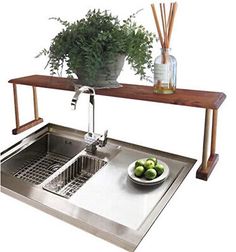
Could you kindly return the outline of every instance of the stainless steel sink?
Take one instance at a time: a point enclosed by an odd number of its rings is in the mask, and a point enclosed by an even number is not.
[[[10,158],[5,156],[5,161],[2,165],[2,171],[10,174],[18,178],[36,185],[39,185],[59,169],[73,157],[84,149],[86,145],[82,140],[70,138],[67,133],[66,136],[55,131],[51,131],[50,128],[46,128],[40,135],[36,134],[32,135],[28,141],[22,141],[19,145],[17,144],[18,148],[19,149],[15,150],[16,154]]]
[[[109,138],[105,147],[98,147],[95,155],[88,155],[85,150],[86,145],[83,141],[85,132],[52,124],[48,124],[1,153],[1,191],[9,195],[87,231],[130,251],[134,251],[175,192],[196,161],[193,159],[112,139]],[[127,167],[136,160],[151,156],[155,156],[169,165],[170,173],[167,179],[159,185],[147,187],[135,184],[127,177]]]
[[[82,155],[66,165],[66,169],[57,176],[47,184],[43,187],[45,189],[58,195],[62,196],[66,198],[70,198],[83,184],[99,170],[105,165],[107,164],[107,162],[101,159],[91,156],[86,155]]]

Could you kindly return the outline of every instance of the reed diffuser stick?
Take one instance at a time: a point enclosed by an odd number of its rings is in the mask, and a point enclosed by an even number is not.
[[[151,4],[151,6],[155,22],[159,38],[160,42],[162,47],[164,47],[164,44],[162,36],[160,27],[156,11],[155,6],[154,4]]]
[[[164,16],[163,12],[162,3],[160,3],[160,8],[161,16],[162,26],[164,38],[164,42],[165,40],[165,27]],[[165,43],[164,44],[165,46]]]
[[[173,8],[173,3],[170,3],[169,13],[168,17],[168,21],[167,26],[169,31],[169,27],[172,14]]]
[[[165,3],[161,3],[159,4],[161,17],[162,32],[160,26],[160,25],[155,7],[154,3],[153,5],[152,3],[151,6],[158,34],[162,48],[169,48],[170,42],[171,37],[173,28],[174,21],[177,8],[177,2],[173,3],[170,3],[169,11],[167,20],[167,13]]]
[[[165,26],[164,34],[166,46],[165,44],[166,48],[168,44],[168,35],[167,34],[168,30],[166,29],[168,29],[167,24],[166,12],[165,3],[163,3],[163,7],[164,21],[164,28]]]
[[[171,18],[170,21],[168,35],[168,41],[170,42],[171,37],[172,33],[173,27],[175,16],[177,9],[177,3],[176,1],[173,5]],[[169,48],[169,43],[168,46]]]

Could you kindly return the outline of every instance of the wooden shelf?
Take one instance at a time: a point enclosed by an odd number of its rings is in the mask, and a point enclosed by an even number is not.
[[[103,89],[96,89],[96,94],[100,95],[139,100],[146,101],[163,103],[201,108],[205,108],[205,120],[203,144],[203,148],[202,161],[201,165],[197,171],[196,177],[205,180],[207,180],[215,166],[219,158],[219,155],[215,153],[216,140],[217,118],[218,109],[226,98],[225,94],[221,92],[204,91],[181,89],[177,89],[175,93],[170,95],[158,94],[153,93],[153,87],[149,86],[128,84],[122,84],[122,87],[117,88]],[[74,91],[73,79],[39,75],[28,76],[9,80],[9,83],[13,83],[16,123],[16,129],[13,130],[13,134],[17,134],[43,121],[38,115],[38,111],[36,87],[48,88],[61,90]],[[20,127],[19,118],[17,92],[16,86],[19,84],[33,86],[35,120],[21,126]],[[210,156],[208,153],[210,137],[211,138],[210,151]],[[211,129],[211,135],[210,132],[210,127]]]
[[[121,98],[125,98],[132,99],[155,102],[196,107],[212,109],[218,109],[225,99],[226,95],[220,92],[215,92],[194,90],[182,89],[177,89],[175,93],[170,95],[156,94],[153,93],[153,87],[149,86],[128,84],[122,84],[122,87],[118,88],[106,89],[97,89],[96,94]],[[64,90],[73,91],[74,89],[72,80],[67,78],[62,78],[50,76],[36,75],[24,77],[20,78],[12,79],[8,83],[28,85],[38,87],[57,89]]]

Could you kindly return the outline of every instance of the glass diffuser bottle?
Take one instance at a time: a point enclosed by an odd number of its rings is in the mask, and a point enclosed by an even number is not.
[[[174,56],[170,55],[170,48],[161,48],[161,54],[155,59],[154,64],[154,93],[167,94],[171,94],[175,92],[176,88],[176,80],[177,66],[177,62]]]

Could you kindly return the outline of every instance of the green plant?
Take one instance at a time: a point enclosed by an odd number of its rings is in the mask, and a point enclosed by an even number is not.
[[[48,50],[44,48],[36,57],[43,55],[48,56],[48,62],[46,66],[49,66],[51,74],[60,73],[66,63],[67,67],[66,72],[69,76],[73,73],[82,76],[86,76],[87,80],[93,81],[96,77],[97,72],[107,64],[112,63],[117,55],[125,55],[128,62],[135,71],[136,73],[140,75],[141,79],[146,77],[146,68],[152,69],[152,43],[155,37],[152,33],[147,31],[142,25],[138,25],[134,22],[135,14],[132,15],[127,19],[120,22],[117,16],[112,16],[108,11],[94,10],[89,10],[84,18],[71,23],[64,21],[59,18],[50,18],[58,21],[64,26],[63,30],[54,37]]]

